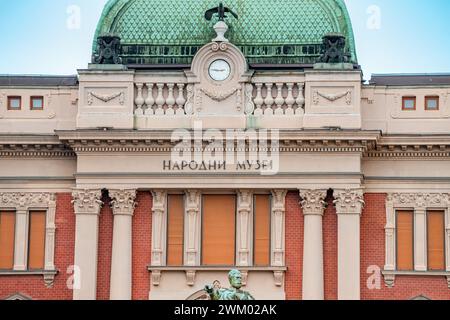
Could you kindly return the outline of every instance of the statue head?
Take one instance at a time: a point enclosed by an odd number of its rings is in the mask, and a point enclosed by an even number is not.
[[[235,269],[230,271],[228,276],[229,280],[231,286],[236,289],[240,289],[242,286],[242,275],[240,271]]]

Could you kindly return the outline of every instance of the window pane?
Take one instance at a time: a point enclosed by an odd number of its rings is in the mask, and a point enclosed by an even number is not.
[[[403,100],[403,109],[410,110],[414,110],[415,108],[415,99],[414,99],[407,98]]]
[[[271,199],[270,195],[255,195],[254,199],[255,233],[254,257],[255,261],[255,266],[270,266],[270,229]]]
[[[184,199],[183,195],[168,195],[168,251],[167,262],[168,266],[183,266],[183,251],[184,229],[183,222],[184,224]]]
[[[33,110],[34,109],[42,109],[43,107],[43,98],[37,97],[33,98],[32,98],[31,102]]]
[[[427,110],[437,110],[438,108],[438,100],[435,98],[429,98],[431,99],[427,99],[427,107],[426,105]]]
[[[9,105],[10,109],[20,109],[21,107],[21,99],[19,98],[9,98]]]
[[[414,247],[413,242],[414,237],[413,232],[414,211],[397,211],[397,224],[396,228],[397,234],[397,269],[400,271],[410,271],[414,269],[413,254]]]
[[[236,196],[232,195],[203,195],[203,225],[202,254],[202,260],[204,265],[223,266],[233,266],[235,263],[235,228],[236,206]]]
[[[45,261],[44,263],[45,251],[45,232],[46,216],[46,212],[38,211],[30,212],[29,243],[29,260],[28,262],[30,270],[40,270],[44,269]]]
[[[15,212],[0,212],[0,269],[7,270],[12,270],[14,265],[14,258],[15,218]]]
[[[445,229],[445,216],[443,211],[430,211],[427,215],[427,219],[428,251],[428,269],[431,271],[445,271],[445,239],[444,235]]]

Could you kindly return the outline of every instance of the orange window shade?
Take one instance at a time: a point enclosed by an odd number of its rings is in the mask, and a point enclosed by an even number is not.
[[[183,266],[183,251],[184,229],[184,199],[183,195],[168,195],[168,233],[167,262],[168,266]]]
[[[45,263],[44,261],[45,257],[45,240],[46,218],[46,212],[40,211],[30,211],[29,242],[29,257],[28,264],[29,270],[40,270],[44,269]]]
[[[414,269],[414,256],[413,252],[414,248],[413,242],[414,240],[413,228],[414,218],[414,211],[398,211],[397,214],[397,269],[400,271],[410,271]]]
[[[203,195],[203,222],[202,255],[203,265],[227,266],[231,266],[235,264],[235,235],[236,201],[236,196],[232,195]]]
[[[445,229],[445,211],[431,211],[427,213],[427,219],[428,251],[428,269],[431,271],[445,271],[445,235],[444,237]]]
[[[256,195],[254,198],[254,210],[255,226],[254,230],[255,234],[254,253],[254,262],[255,266],[270,266],[270,231],[271,197],[268,195]]]
[[[7,270],[12,270],[14,266],[14,258],[15,220],[15,212],[0,212],[0,269]]]

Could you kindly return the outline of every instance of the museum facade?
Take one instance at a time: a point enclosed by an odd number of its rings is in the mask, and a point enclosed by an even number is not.
[[[258,300],[293,300],[450,299],[450,74],[373,75],[370,83],[364,83],[357,57],[351,22],[343,0],[226,0],[222,6],[216,0],[108,0],[94,36],[92,63],[75,76],[0,76],[0,299],[123,300],[205,299],[204,285],[228,286],[227,273],[233,268],[241,271],[244,288]]]

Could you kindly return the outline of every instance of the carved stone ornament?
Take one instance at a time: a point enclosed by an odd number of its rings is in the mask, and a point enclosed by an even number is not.
[[[301,201],[301,205],[303,209],[303,213],[306,215],[311,214],[323,215],[325,209],[327,204],[324,200],[326,199],[327,194],[327,190],[307,190],[305,191],[300,191],[300,196],[303,200]]]
[[[104,35],[97,38],[98,53],[94,53],[92,57],[92,63],[99,64],[121,64],[122,60],[119,56],[121,48],[121,38],[117,36],[111,35]]]
[[[351,56],[346,50],[346,38],[341,34],[335,33],[331,33],[324,36],[322,45],[321,50],[321,55],[318,62],[327,63],[349,63]]]
[[[203,88],[199,89],[209,97],[214,100],[219,102],[224,100],[230,97],[237,91],[240,89],[238,86],[227,91],[215,90],[209,90],[205,88]]]
[[[50,203],[55,201],[55,195],[50,193],[36,193],[16,192],[11,193],[0,193],[0,207],[7,208],[13,208],[19,210],[26,210],[31,207],[40,207],[44,208],[48,207]]]
[[[365,203],[364,201],[363,190],[335,190],[334,195],[334,199],[335,197],[334,203],[336,207],[337,214],[361,214]]]
[[[119,92],[107,95],[100,94],[95,92],[89,92],[87,97],[87,101],[88,105],[93,105],[94,101],[94,97],[101,101],[106,103],[116,98],[119,98],[119,104],[122,105],[125,103],[125,96],[124,92]]]
[[[103,204],[101,200],[102,195],[101,190],[74,190],[72,194],[73,199],[72,203],[74,204],[75,214],[96,214],[98,215]]]
[[[392,193],[388,194],[387,201],[392,203],[394,207],[403,206],[426,209],[432,207],[440,207],[444,208],[450,206],[450,194],[438,193]]]
[[[331,102],[337,101],[338,100],[344,97],[346,97],[346,104],[351,106],[352,102],[352,94],[351,90],[347,90],[347,91],[335,94],[326,94],[321,92],[317,90],[316,89],[313,93],[313,104],[318,105],[320,101],[319,96],[326,99]]]
[[[136,190],[110,190],[109,194],[112,200],[110,204],[112,208],[115,215],[133,215],[136,204],[135,200],[136,196]]]

